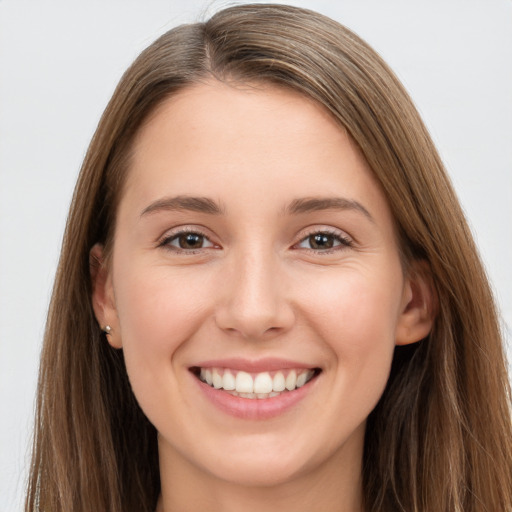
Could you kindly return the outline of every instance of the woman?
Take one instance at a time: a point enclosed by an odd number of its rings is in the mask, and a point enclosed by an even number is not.
[[[354,34],[323,16],[293,7],[253,5],[225,9],[203,24],[183,26],[168,32],[142,53],[122,79],[100,123],[85,160],[73,200],[48,322],[41,366],[35,444],[27,510],[220,510],[475,511],[512,509],[510,403],[504,355],[492,296],[462,213],[431,140],[404,89],[380,58]]]

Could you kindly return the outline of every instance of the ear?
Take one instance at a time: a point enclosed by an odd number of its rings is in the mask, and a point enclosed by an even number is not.
[[[122,348],[121,335],[120,337],[119,325],[111,274],[105,261],[103,247],[101,244],[95,244],[89,254],[90,272],[92,283],[92,304],[95,315],[101,329],[110,326],[110,332],[105,334],[110,345],[114,348]]]
[[[433,284],[430,268],[427,262],[423,261],[417,261],[412,263],[405,280],[402,298],[401,310],[396,331],[396,345],[407,345],[421,340],[429,334],[432,328],[436,314],[437,304],[437,296]]]

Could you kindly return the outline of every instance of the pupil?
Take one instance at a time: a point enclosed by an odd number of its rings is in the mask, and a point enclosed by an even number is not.
[[[313,249],[328,249],[333,247],[333,238],[331,235],[323,234],[315,234],[310,237],[310,244]]]
[[[194,248],[201,248],[203,243],[203,236],[198,234],[190,233],[184,234],[179,236],[179,242],[180,248],[187,249]]]

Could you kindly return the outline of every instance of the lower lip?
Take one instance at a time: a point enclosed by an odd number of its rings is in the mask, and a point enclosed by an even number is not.
[[[284,392],[278,396],[262,399],[251,399],[234,396],[229,393],[222,390],[216,389],[203,382],[194,376],[193,377],[208,400],[223,412],[235,417],[248,420],[264,420],[276,417],[291,409],[304,399],[313,387],[318,377],[316,376],[303,386],[292,391]]]

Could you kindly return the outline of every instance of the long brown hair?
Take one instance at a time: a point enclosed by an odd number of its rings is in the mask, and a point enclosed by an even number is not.
[[[138,511],[154,511],[160,489],[156,432],[138,407],[127,378],[122,351],[112,350],[99,329],[91,307],[90,249],[95,243],[112,244],[116,211],[130,159],[130,147],[137,130],[157,104],[188,85],[211,79],[268,82],[296,90],[322,104],[356,141],[385,192],[396,222],[404,263],[422,259],[430,269],[437,298],[437,316],[430,337],[414,345],[397,347],[387,388],[367,424],[363,476],[366,512],[499,512],[512,510],[512,441],[509,385],[498,319],[488,282],[463,214],[431,140],[407,93],[380,57],[352,32],[324,16],[298,8],[274,5],[244,5],[223,10],[204,23],[180,26],[165,34],[142,53],[124,75],[102,117],[83,164],[70,211],[45,334],[40,373],[34,447],[26,511]]]

